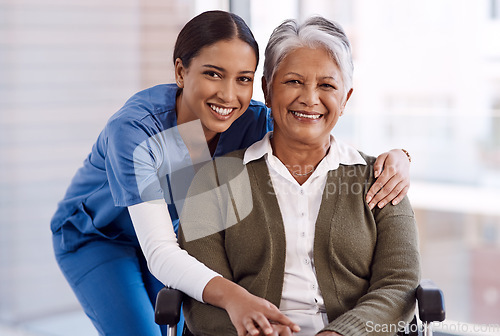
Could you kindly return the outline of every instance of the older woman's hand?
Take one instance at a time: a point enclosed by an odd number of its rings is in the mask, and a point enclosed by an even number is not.
[[[366,198],[368,204],[372,210],[377,204],[380,209],[390,202],[394,205],[398,204],[404,197],[408,191],[410,183],[410,160],[406,153],[400,149],[394,149],[386,153],[381,154],[377,159],[374,165],[374,175],[377,179],[368,192]]]

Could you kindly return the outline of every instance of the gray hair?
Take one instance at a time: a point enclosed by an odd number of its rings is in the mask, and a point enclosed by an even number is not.
[[[323,48],[330,53],[340,70],[344,84],[345,96],[352,87],[353,65],[350,43],[343,29],[338,23],[319,16],[315,16],[306,20],[304,23],[300,24],[295,20],[290,19],[285,21],[276,28],[271,35],[265,51],[265,57],[263,75],[267,83],[267,92],[270,93],[273,79],[276,71],[281,63],[288,54],[295,49],[303,47],[314,48]]]

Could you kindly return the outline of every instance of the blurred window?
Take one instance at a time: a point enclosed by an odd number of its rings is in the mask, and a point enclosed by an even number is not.
[[[496,20],[500,19],[500,1],[498,0],[490,0],[490,18]]]

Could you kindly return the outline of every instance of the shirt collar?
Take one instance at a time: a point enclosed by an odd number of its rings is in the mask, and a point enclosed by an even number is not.
[[[336,170],[340,164],[347,165],[355,165],[357,164],[366,165],[366,162],[357,150],[353,147],[336,139],[333,135],[330,135],[331,139],[331,147],[323,162],[327,170]],[[248,162],[256,160],[266,155],[272,158],[272,149],[270,139],[272,135],[272,131],[266,134],[263,139],[250,146],[245,152],[243,162],[246,166]]]

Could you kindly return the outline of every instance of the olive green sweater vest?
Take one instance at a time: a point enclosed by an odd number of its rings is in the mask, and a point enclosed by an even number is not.
[[[420,265],[416,225],[413,212],[407,197],[397,206],[388,205],[381,209],[370,210],[365,200],[366,193],[374,180],[372,172],[374,159],[361,153],[368,165],[340,165],[338,170],[329,171],[315,228],[314,249],[314,263],[319,285],[325,304],[329,323],[323,330],[335,331],[343,335],[392,335],[414,315],[415,290],[419,283]],[[181,217],[180,243],[190,254],[226,278],[237,283],[252,293],[268,300],[279,307],[283,283],[286,245],[284,228],[278,203],[264,158],[250,162],[246,166],[242,164],[243,150],[230,154],[233,159],[228,165],[226,157],[218,159],[213,163],[202,168],[193,181]],[[221,309],[189,299],[183,305],[188,328],[196,335],[236,335],[236,330],[232,325],[226,312]],[[198,239],[186,241],[187,230],[200,230],[202,236],[207,226],[210,234]]]

